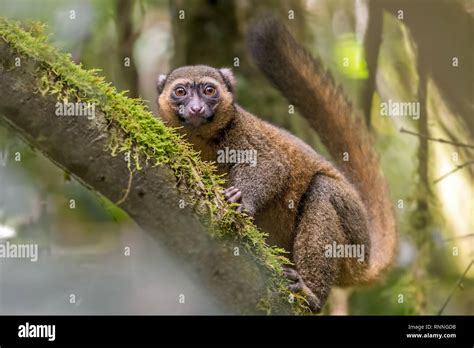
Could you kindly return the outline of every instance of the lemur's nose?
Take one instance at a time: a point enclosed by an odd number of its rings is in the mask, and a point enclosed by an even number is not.
[[[203,113],[204,109],[202,106],[197,105],[193,105],[191,106],[190,107],[190,113],[193,114],[198,114]]]

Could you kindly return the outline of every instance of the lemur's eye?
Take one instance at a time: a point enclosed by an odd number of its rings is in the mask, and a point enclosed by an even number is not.
[[[186,95],[186,91],[183,87],[179,87],[175,89],[174,94],[178,97],[184,97]]]
[[[205,86],[204,92],[206,96],[214,96],[216,94],[216,90],[215,88],[211,86],[207,86],[206,88]]]

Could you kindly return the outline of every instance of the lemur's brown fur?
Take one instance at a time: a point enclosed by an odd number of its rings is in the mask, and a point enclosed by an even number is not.
[[[268,243],[287,249],[304,284],[302,290],[310,294],[313,308],[321,308],[333,284],[343,286],[366,283],[378,278],[392,261],[396,247],[395,225],[387,188],[379,172],[377,159],[365,128],[358,118],[353,119],[351,106],[335,87],[330,77],[323,71],[319,62],[315,60],[297,43],[280,23],[273,19],[267,19],[254,26],[249,35],[249,45],[258,65],[283,93],[316,128],[335,160],[341,159],[346,150],[349,154],[349,162],[339,161],[348,179],[329,162],[296,137],[254,116],[235,104],[233,90],[234,80],[228,68],[219,70],[206,66],[190,66],[177,69],[159,81],[159,115],[169,126],[182,127],[175,104],[171,102],[170,95],[177,84],[185,82],[209,82],[217,87],[219,101],[215,107],[213,120],[198,127],[184,127],[179,129],[206,161],[216,161],[218,151],[227,148],[237,150],[255,149],[257,153],[257,165],[224,163],[216,163],[219,171],[228,174],[228,185],[239,189],[242,194],[241,205],[255,220],[256,225],[269,234]],[[338,244],[365,245],[365,259],[361,263],[355,258],[325,257],[325,247],[334,243]]]

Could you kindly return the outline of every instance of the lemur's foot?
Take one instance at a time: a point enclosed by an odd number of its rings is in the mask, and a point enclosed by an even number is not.
[[[302,278],[296,270],[292,268],[288,267],[284,267],[283,271],[285,275],[289,281],[288,289],[293,292],[302,292],[303,290],[304,283]]]
[[[224,190],[224,196],[227,202],[232,203],[236,203],[240,205],[237,209],[238,213],[242,211],[242,204],[241,206],[242,200],[242,193],[239,189],[234,187],[235,186],[232,186]]]
[[[312,312],[316,313],[320,312],[321,308],[320,302],[318,298],[305,284],[302,278],[298,272],[294,269],[289,267],[284,267],[283,271],[285,275],[289,281],[288,289],[292,292],[297,293],[303,293],[305,297]]]

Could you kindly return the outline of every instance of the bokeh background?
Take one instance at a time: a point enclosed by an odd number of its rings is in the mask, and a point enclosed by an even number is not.
[[[47,23],[51,43],[88,68],[96,68],[120,90],[128,90],[130,96],[144,98],[155,113],[155,77],[178,66],[192,64],[232,67],[237,79],[237,100],[244,108],[277,125],[288,129],[322,153],[326,153],[317,136],[298,114],[288,114],[288,103],[277,93],[252,64],[245,46],[245,33],[250,23],[261,14],[272,13],[280,16],[295,36],[315,55],[320,57],[370,126],[381,158],[381,167],[389,184],[401,234],[398,261],[384,281],[367,288],[337,292],[328,306],[352,314],[474,314],[474,111],[473,102],[474,2],[467,0],[235,0],[136,0],[0,0],[0,15],[26,22],[34,20]],[[116,206],[81,185],[28,145],[4,124],[0,122],[0,151],[4,160],[0,166],[0,242],[36,243],[41,247],[39,260],[0,259],[0,314],[222,314],[220,306],[181,266],[182,260],[177,260],[141,230]],[[380,104],[389,100],[420,103],[422,116],[418,121],[408,117],[382,117]],[[452,144],[426,139],[424,135],[447,140]],[[131,248],[130,256],[124,255],[124,248]],[[348,67],[343,64],[345,57],[351,62]],[[75,200],[75,208],[71,210],[70,199]],[[418,135],[401,132],[402,128]],[[178,301],[184,293],[185,303]],[[14,161],[19,153],[22,161]]]

